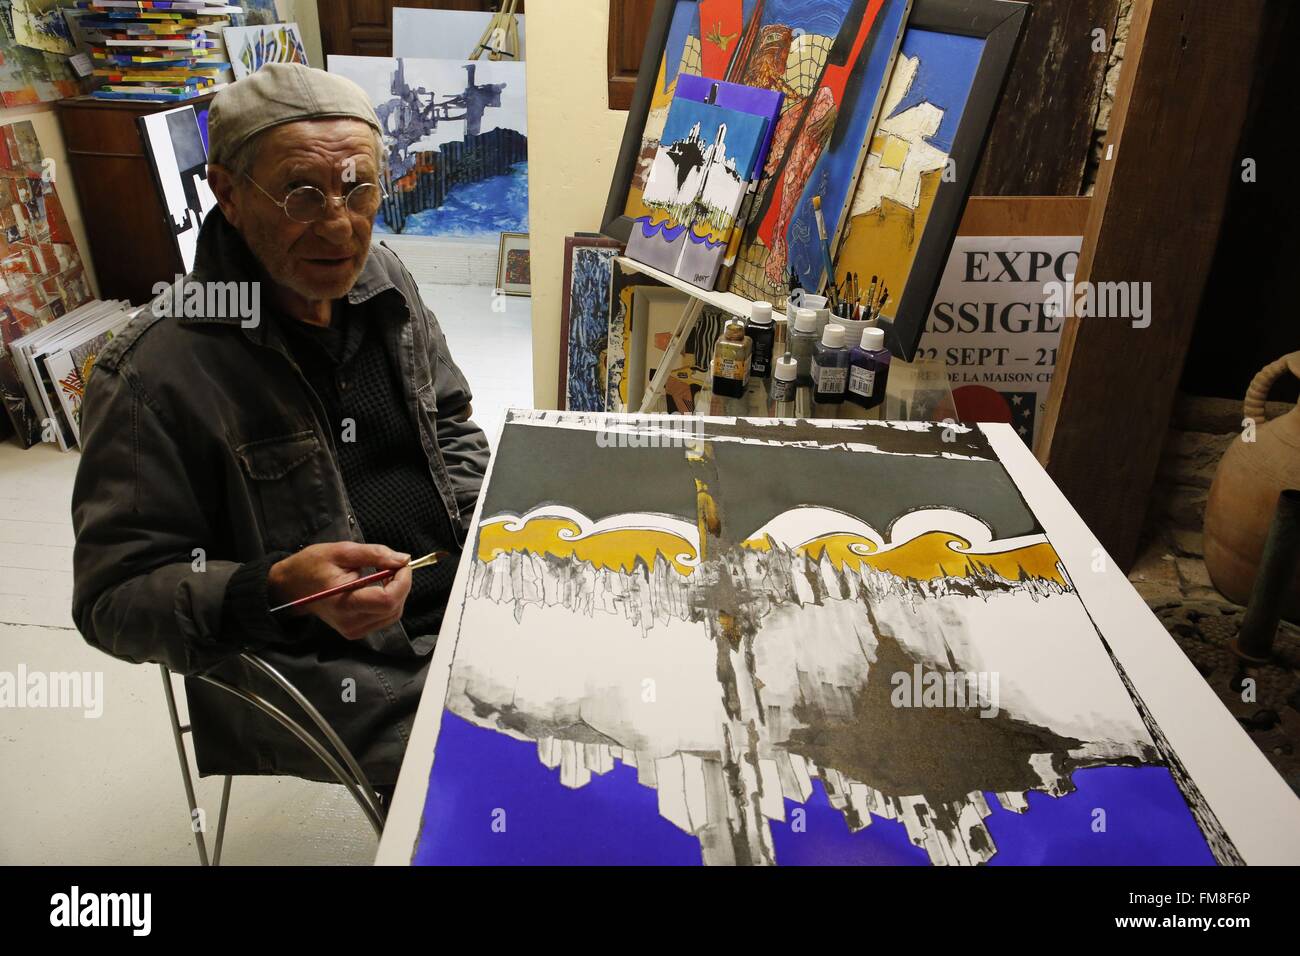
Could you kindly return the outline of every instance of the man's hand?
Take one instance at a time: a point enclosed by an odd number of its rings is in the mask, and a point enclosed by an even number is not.
[[[400,620],[411,585],[411,571],[404,567],[411,557],[383,546],[350,542],[332,542],[311,545],[273,565],[269,571],[268,588],[273,606],[355,580],[370,568],[380,570],[403,568],[394,577],[382,583],[363,587],[284,612],[292,615],[313,614],[348,640],[356,640]]]

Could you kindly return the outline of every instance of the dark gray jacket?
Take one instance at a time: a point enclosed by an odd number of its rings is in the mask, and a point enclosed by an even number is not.
[[[205,672],[282,701],[263,678],[232,658],[242,649],[256,650],[299,687],[334,724],[377,785],[395,781],[435,636],[407,634],[400,624],[349,643],[313,617],[248,635],[223,611],[228,583],[241,564],[317,542],[362,539],[349,507],[324,409],[289,354],[275,320],[244,328],[238,316],[164,316],[163,296],[114,339],[98,358],[83,406],[82,456],[72,497],[75,532],[73,616],[87,642],[131,662],[159,662],[186,676]],[[471,393],[431,312],[422,303],[413,279],[390,250],[376,245],[348,299],[359,315],[380,329],[386,347],[397,360],[406,404],[417,427],[435,485],[463,544],[489,454],[485,436],[468,417]],[[316,758],[270,719],[208,685],[189,679],[187,689],[199,766],[202,773],[284,773],[331,780]],[[250,281],[259,278],[257,265],[233,227],[214,209],[203,224],[192,282]]]

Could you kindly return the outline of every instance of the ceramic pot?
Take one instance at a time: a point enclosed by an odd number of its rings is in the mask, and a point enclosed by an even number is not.
[[[1244,605],[1249,601],[1262,550],[1282,490],[1300,487],[1300,406],[1270,422],[1266,419],[1265,402],[1272,387],[1287,371],[1300,378],[1300,352],[1294,352],[1263,368],[1250,383],[1243,407],[1244,418],[1254,421],[1254,441],[1243,440],[1250,435],[1243,425],[1243,437],[1233,440],[1221,460],[1208,497],[1204,525],[1204,559],[1213,586],[1231,601]],[[1283,617],[1300,622],[1300,573],[1298,569],[1288,598],[1283,604]]]

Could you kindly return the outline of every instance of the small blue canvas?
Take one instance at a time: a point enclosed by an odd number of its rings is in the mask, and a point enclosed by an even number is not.
[[[770,123],[764,118],[710,104],[675,98],[670,109],[661,141],[648,175],[643,200],[653,213],[634,222],[627,255],[704,288],[713,288],[729,237],[755,167],[760,163],[759,151]]]

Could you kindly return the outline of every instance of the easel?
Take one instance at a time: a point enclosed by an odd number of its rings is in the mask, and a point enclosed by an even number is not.
[[[518,26],[515,13],[517,6],[517,0],[502,0],[502,9],[493,15],[476,46],[467,59],[478,60],[483,52],[487,52],[490,60],[499,61],[504,57],[513,60],[519,60]]]

